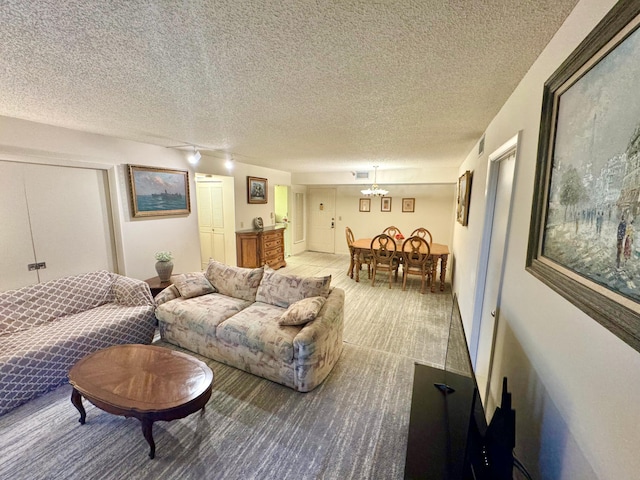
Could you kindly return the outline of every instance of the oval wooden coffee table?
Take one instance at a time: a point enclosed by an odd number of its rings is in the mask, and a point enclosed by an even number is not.
[[[201,409],[203,413],[206,404],[212,394],[213,372],[205,363],[189,355],[166,348],[149,345],[128,344],[110,347],[96,352],[78,361],[69,372],[69,381],[73,388],[70,400],[80,413],[79,423],[85,424],[86,413],[82,403],[82,396],[97,407],[112,414],[138,418],[142,424],[142,432],[150,447],[149,457],[153,459],[155,455],[155,445],[152,435],[153,422],[160,420],[169,421],[185,417]]]

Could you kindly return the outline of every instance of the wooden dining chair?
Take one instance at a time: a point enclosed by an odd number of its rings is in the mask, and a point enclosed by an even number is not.
[[[425,228],[421,227],[416,229],[411,233],[411,236],[418,236],[428,241],[429,245],[433,244],[432,243],[432,237],[431,233]]]
[[[403,280],[402,289],[405,290],[406,286],[406,282],[408,275],[421,275],[421,293],[424,294],[426,284],[432,281],[431,275],[432,271],[432,261],[430,255],[430,247],[426,240],[419,236],[411,236],[404,241],[402,247],[403,269]]]
[[[385,228],[382,233],[383,233],[390,236],[395,239],[397,235],[400,235],[402,238],[402,234],[400,230],[400,229],[394,226],[390,226],[390,227]]]
[[[389,289],[392,285],[392,274],[395,274],[395,280],[397,282],[400,259],[397,253],[396,243],[392,237],[386,234],[379,234],[371,240],[372,270],[372,286],[374,285],[377,271],[388,271]]]
[[[348,225],[345,229],[346,239],[348,245],[350,256],[350,263],[348,271],[348,275],[353,279],[353,271],[356,264],[356,259],[355,250],[353,246],[355,239],[354,234]],[[369,252],[361,252],[359,256],[359,265],[366,264],[368,271],[368,278],[371,278],[371,256]]]

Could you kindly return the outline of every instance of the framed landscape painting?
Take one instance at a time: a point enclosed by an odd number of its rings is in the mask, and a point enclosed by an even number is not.
[[[640,352],[640,247],[637,230],[640,222],[640,81],[640,3],[621,1],[545,84],[527,262],[527,270]]]
[[[189,180],[188,171],[133,165],[128,165],[132,209],[133,217],[145,217],[190,214]]]
[[[384,212],[391,212],[391,206],[392,198],[390,197],[381,197],[381,211]]]
[[[253,177],[249,176],[247,178],[247,186],[248,204],[266,204],[268,200],[268,182],[266,178]]]
[[[471,171],[466,171],[463,175],[459,177],[458,183],[457,202],[457,221],[464,226],[468,226],[468,215],[471,184]]]

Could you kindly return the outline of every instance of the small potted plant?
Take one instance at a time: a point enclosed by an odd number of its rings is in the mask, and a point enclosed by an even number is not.
[[[171,276],[173,268],[173,264],[172,261],[173,257],[171,251],[160,251],[155,254],[156,261],[155,268],[157,272],[161,282],[168,282]]]

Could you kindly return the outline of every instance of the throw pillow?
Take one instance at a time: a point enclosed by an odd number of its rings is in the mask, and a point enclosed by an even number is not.
[[[182,297],[186,299],[217,292],[215,289],[207,279],[203,273],[199,272],[194,272],[178,275],[173,279],[173,283]]]
[[[256,300],[256,293],[263,275],[264,267],[254,268],[246,268],[231,266],[212,260],[209,263],[205,276],[217,291],[221,294],[236,298],[253,302]]]
[[[296,302],[305,298],[320,296],[325,298],[329,297],[330,289],[331,275],[320,277],[301,277],[294,275],[279,274],[274,270],[266,266],[264,271],[264,275],[257,291],[255,300],[261,302],[286,308]]]
[[[303,299],[290,305],[288,309],[283,313],[278,322],[281,325],[303,325],[315,319],[326,301],[325,297],[317,296]]]

